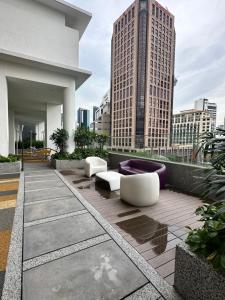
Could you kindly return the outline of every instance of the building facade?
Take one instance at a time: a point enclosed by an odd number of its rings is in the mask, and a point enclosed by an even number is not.
[[[86,109],[80,108],[79,108],[77,112],[77,120],[78,126],[84,126],[85,128],[89,128],[90,126],[90,111]]]
[[[209,112],[201,110],[191,109],[189,110],[181,111],[180,113],[176,114],[173,115],[173,125],[172,123],[173,129],[172,142],[173,146],[177,145],[181,145],[192,146],[198,143],[200,135],[204,133],[204,132],[208,132],[211,131],[212,125],[212,118]]]
[[[112,39],[111,80],[111,146],[117,148],[133,148],[156,147],[167,147],[170,143],[170,139],[172,124],[173,92],[174,84],[175,31],[174,26],[174,16],[166,9],[154,0],[136,0],[117,20],[114,24]]]
[[[196,100],[195,103],[195,109],[207,111],[210,113],[212,120],[212,130],[214,131],[216,129],[217,113],[217,104],[209,101],[208,99],[202,98],[203,99]]]
[[[69,133],[68,147],[67,151],[71,152],[74,150],[73,133],[75,126],[75,92],[92,73],[79,68],[79,42],[91,18],[91,14],[62,0],[58,1],[52,0],[45,1],[41,0],[10,0],[6,1],[0,0],[0,141],[0,155],[7,155],[15,152],[16,129],[18,124],[33,124],[37,129],[42,127],[37,124],[44,124],[45,147],[55,148],[49,137],[55,129],[61,128],[61,110],[63,105],[63,126]]]
[[[99,134],[105,134],[109,136],[110,134],[110,120],[111,116],[110,111],[110,89],[104,96],[102,100],[102,102],[100,106],[96,111],[95,116],[94,127],[95,132]]]

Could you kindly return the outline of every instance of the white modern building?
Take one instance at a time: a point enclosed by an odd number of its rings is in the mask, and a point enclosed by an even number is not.
[[[5,155],[15,152],[15,146],[16,128],[23,123],[35,125],[37,135],[45,137],[45,145],[52,148],[53,146],[49,138],[54,130],[61,127],[61,110],[63,105],[63,126],[69,133],[68,152],[73,151],[74,145],[72,136],[75,125],[75,92],[86,80],[92,74],[88,71],[79,68],[79,42],[91,18],[91,14],[62,0],[0,0],[0,154]]]
[[[209,100],[204,98],[203,98],[195,101],[195,109],[200,110],[206,111],[210,113],[212,120],[212,130],[213,132],[216,128],[217,110],[217,104],[213,102],[209,102]]]
[[[212,118],[209,112],[201,110],[191,109],[189,110],[185,110],[173,115],[172,132],[173,133],[172,138],[172,142],[173,146],[177,145],[181,145],[192,146],[197,143],[199,138],[201,134],[211,131],[212,125]]]
[[[104,95],[101,103],[99,108],[96,110],[95,115],[94,128],[95,132],[99,134],[105,134],[110,135],[110,94],[110,90],[108,90],[105,95]]]

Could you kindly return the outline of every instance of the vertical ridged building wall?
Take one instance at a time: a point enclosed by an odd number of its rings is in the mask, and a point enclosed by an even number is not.
[[[111,147],[121,149],[134,149],[164,147],[168,147],[170,143],[173,101],[174,73],[175,41],[174,16],[157,2],[153,0],[136,0],[117,20],[114,24],[112,40],[111,79]]]

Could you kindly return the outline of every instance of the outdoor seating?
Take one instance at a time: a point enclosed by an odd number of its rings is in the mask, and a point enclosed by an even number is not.
[[[138,174],[155,172],[158,174],[160,182],[160,189],[164,189],[166,182],[166,166],[163,164],[153,161],[149,160],[137,159],[130,159],[119,163],[119,173],[126,175],[131,175]]]
[[[38,157],[42,159],[48,159],[46,158],[50,157],[51,153],[52,150],[49,148],[41,148],[43,149],[38,149],[33,151],[33,155],[31,156],[35,156]]]
[[[158,201],[159,197],[159,178],[158,174],[154,172],[154,173],[137,174],[129,176],[124,176],[120,178],[120,195],[121,199],[130,204],[136,206],[147,206],[155,204]]]
[[[123,175],[119,173],[112,171],[108,171],[104,172],[100,172],[96,174],[96,181],[100,181],[99,180],[103,181],[108,182],[109,186],[111,191],[115,191],[120,189],[120,178],[125,175]]]
[[[90,177],[95,174],[99,172],[103,172],[107,171],[107,162],[104,160],[98,157],[94,157],[95,156],[91,157],[87,157],[85,160],[84,168],[85,170],[85,175],[88,177]]]

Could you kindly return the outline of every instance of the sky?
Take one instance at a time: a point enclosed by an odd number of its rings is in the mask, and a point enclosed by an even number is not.
[[[189,109],[194,107],[194,100],[201,98],[207,98],[216,103],[218,107],[217,120],[217,125],[224,123],[225,111],[225,28],[224,24],[225,16],[225,0],[159,0],[158,2],[169,10],[175,17],[176,39],[176,46],[175,75],[179,82],[175,85],[174,106],[175,113],[185,109]],[[77,92],[77,108],[80,106],[92,109],[93,104],[99,106],[104,95],[110,86],[111,39],[113,23],[134,0],[66,0],[69,2],[92,13],[92,19],[80,42],[80,67],[91,71],[92,75]]]

